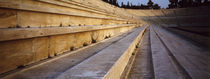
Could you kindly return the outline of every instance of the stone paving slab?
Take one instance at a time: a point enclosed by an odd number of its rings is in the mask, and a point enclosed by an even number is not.
[[[122,72],[127,64],[126,60],[127,62],[129,58],[129,57],[134,49],[136,44],[135,44],[138,37],[143,32],[144,32],[145,27],[140,27],[139,29],[134,32],[130,34],[118,41],[114,43],[108,47],[102,50],[98,53],[90,58],[77,65],[58,76],[56,79],[69,79],[67,78],[79,79],[83,78],[87,79],[100,79],[104,78],[111,79],[116,79],[120,78]]]

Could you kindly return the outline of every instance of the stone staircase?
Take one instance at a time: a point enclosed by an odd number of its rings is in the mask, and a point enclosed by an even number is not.
[[[90,78],[90,79],[94,78],[98,79],[99,78],[111,78],[113,79],[120,78],[123,71],[126,66],[129,59],[133,52],[136,47],[136,45],[141,38],[143,34],[146,27],[141,27],[136,29],[135,29],[121,35],[113,37],[97,43],[82,48],[71,52],[68,52],[64,54],[41,62],[30,66],[26,68],[23,68],[19,70],[15,71],[4,77],[2,78],[9,79],[13,79],[17,78],[22,79],[29,79],[27,78],[34,79],[44,79],[48,78],[52,79],[57,78],[57,79],[74,78]]]
[[[102,8],[92,7],[94,6],[86,5],[74,1],[64,0],[49,0],[51,1],[45,0],[0,0],[0,11],[1,15],[0,22],[0,50],[0,56],[3,57],[0,61],[0,73],[3,73],[14,70],[14,69],[24,67],[37,62],[59,55],[69,51],[72,51],[80,48],[103,40],[107,38],[121,34],[140,26],[140,24],[135,21],[129,19],[129,16],[120,16],[116,14],[109,14],[113,11],[104,12]],[[110,7],[112,5],[107,4],[105,4]]]
[[[209,7],[207,7],[161,10],[138,10],[122,9],[106,3],[100,0],[0,0],[0,75],[0,79],[210,79],[210,57],[208,45],[209,41],[208,30],[204,30],[204,28],[209,29],[209,11],[203,12]],[[199,25],[203,27],[194,28]]]
[[[188,39],[181,37],[181,36],[162,27],[155,26],[151,26],[144,36],[142,44],[140,46],[139,52],[138,52],[134,62],[133,67],[131,67],[129,74],[126,78],[129,79],[149,79],[153,78],[158,79],[206,79],[210,78],[209,71],[209,60],[210,56],[209,51],[202,47],[192,43]]]

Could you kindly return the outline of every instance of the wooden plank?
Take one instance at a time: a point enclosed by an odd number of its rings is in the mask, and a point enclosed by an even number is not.
[[[0,9],[0,28],[6,28],[11,27],[9,28],[13,27],[16,27],[17,23],[17,11],[13,10],[4,9]]]

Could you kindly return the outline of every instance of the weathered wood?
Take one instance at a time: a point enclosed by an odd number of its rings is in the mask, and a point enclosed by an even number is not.
[[[9,28],[16,27],[17,23],[17,11],[13,10],[0,9],[0,28],[6,28],[11,27]]]

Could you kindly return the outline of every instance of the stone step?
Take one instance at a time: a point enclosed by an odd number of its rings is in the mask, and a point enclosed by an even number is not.
[[[207,49],[208,51],[209,49],[208,48],[210,45],[210,40],[209,42],[210,38],[209,36],[208,38],[209,34],[209,31],[206,31],[207,32],[205,34],[207,35],[204,35],[197,33],[191,32],[184,30],[182,30],[174,28],[165,28],[168,29],[170,31],[171,31],[177,34],[178,35],[179,35],[187,39],[190,39],[188,41],[192,43],[193,44],[201,46]],[[197,28],[196,27],[196,31],[199,31],[199,29],[201,33],[202,30],[202,32],[206,32],[204,31],[206,30],[210,30],[207,28],[203,28],[204,29],[200,30],[202,28]],[[192,29],[190,28],[189,28],[187,29]]]
[[[82,78],[95,79],[103,78],[108,79],[119,79],[126,66],[131,55],[135,48],[145,29],[145,27],[141,27],[137,29],[137,30],[130,34],[120,40],[116,42],[104,49],[100,51],[96,54],[90,58],[89,58],[77,65],[72,68],[67,70],[63,73],[59,75],[56,79],[66,79],[71,78],[78,79]]]
[[[61,71],[65,71],[65,69],[67,69],[73,66],[78,63],[83,61],[87,58],[92,56],[93,55],[97,53],[97,51],[103,50],[106,47],[110,45],[114,42],[121,39],[122,38],[126,35],[133,31],[134,30],[131,30],[124,34],[117,36],[116,36],[112,38],[106,39],[103,41],[99,42],[95,44],[89,45],[91,46],[84,47],[80,49],[73,51],[65,52],[67,53],[60,56],[44,61],[43,61],[39,64],[32,65],[31,67],[26,68],[19,70],[18,70],[14,73],[10,73],[6,76],[4,78],[8,79],[12,78],[12,79],[21,77],[21,79],[26,79],[31,77],[31,79],[50,78],[52,78],[55,74],[59,74],[63,72]],[[59,64],[61,65],[56,65]]]
[[[0,15],[4,17],[0,19],[0,28],[17,28],[44,27],[66,26],[85,25],[99,25],[104,24],[102,25],[111,24],[124,24],[131,21],[126,15],[130,15],[129,14],[124,12],[119,9],[121,12],[126,14],[124,15],[120,14],[120,15],[110,11],[104,11],[102,8],[98,7],[93,7],[97,9],[94,9],[89,7],[82,4],[76,4],[72,1],[66,0],[24,0],[26,1],[18,0],[12,0],[14,1],[9,0],[5,1],[6,0],[0,0],[0,8],[1,6],[0,13],[3,14],[7,14],[11,16],[4,15]],[[94,1],[95,2],[94,4],[100,3],[104,3],[100,1]],[[131,20],[133,21],[132,23],[136,22],[138,20]],[[109,6],[109,8],[114,8],[110,6]],[[91,3],[86,3],[89,4]]]
[[[41,79],[56,78],[64,74],[68,71],[73,69],[82,63],[92,58],[97,55],[101,52],[105,50],[109,50],[110,49],[109,53],[118,52],[123,53],[121,52],[125,52],[126,48],[124,51],[119,50],[119,49],[114,51],[109,47],[115,45],[116,47],[115,43],[120,44],[117,42],[123,43],[123,39],[126,44],[121,45],[121,46],[126,45],[125,47],[132,45],[136,43],[137,38],[131,38],[130,42],[129,43],[126,43],[126,37],[129,41],[128,37],[137,37],[140,32],[140,37],[145,27],[141,27],[140,29],[135,29],[128,32],[119,36],[113,37],[114,38],[109,38],[101,42],[96,43],[71,52],[66,53],[62,55],[55,57],[51,59],[45,60],[26,67],[27,68],[18,69],[14,71],[10,72],[0,75],[0,78],[5,79],[14,79],[18,78],[23,79]],[[104,62],[105,65],[108,62]],[[132,51],[132,49],[131,49],[128,51]],[[108,57],[107,57],[105,58],[110,58]],[[115,56],[114,54],[113,57]],[[110,55],[112,55],[111,53]],[[97,60],[99,60],[98,58]],[[106,65],[105,67],[107,67]],[[126,62],[125,63],[126,65]]]
[[[17,29],[13,28],[9,29],[0,29],[1,33],[0,34],[0,55],[2,58],[0,61],[0,74],[3,73],[13,70],[19,67],[30,65],[30,64],[35,63],[41,60],[56,56],[64,53],[68,51],[73,51],[71,50],[77,49],[103,40],[126,32],[135,28],[136,27],[132,25],[130,26],[123,25],[123,26],[114,25],[110,26],[102,25],[104,26],[95,26],[75,27],[70,27],[50,28],[21,28]]]
[[[151,46],[150,41],[150,32],[149,34],[150,30],[148,29],[147,29],[144,34],[139,45],[137,46],[140,47],[136,49],[137,53],[135,54],[136,56],[132,66],[128,75],[127,78],[124,79],[154,79],[153,65],[152,60],[151,49],[150,44]]]
[[[206,79],[210,78],[210,63],[209,65],[210,56],[209,51],[202,48],[203,47],[197,46],[193,44],[187,40],[180,37],[174,33],[168,31],[160,27],[153,27],[155,30],[157,34],[163,42],[167,48],[170,52],[170,54],[169,54],[176,62],[178,66],[179,70],[183,70],[180,73],[184,74],[185,78],[202,79]]]
[[[154,76],[157,79],[172,79],[170,78],[177,79],[181,79],[183,78],[182,74],[179,73],[180,71],[177,67],[175,62],[169,54],[170,52],[167,48],[162,42],[159,37],[156,33],[153,28],[150,28],[150,32],[151,44],[152,60],[153,60]]]
[[[210,78],[209,67],[210,67],[209,62],[210,58],[208,50],[206,50],[203,48],[199,46],[197,46],[193,44],[186,39],[175,34],[175,33],[161,27],[153,26],[152,27],[151,25],[149,35],[146,31],[139,46],[140,48],[135,51],[139,51],[136,55],[136,56],[133,62],[134,63],[131,68],[128,76],[123,79],[206,79]]]
[[[135,24],[111,24],[109,25],[91,25],[77,26],[73,26],[57,27],[53,27],[37,28],[36,27],[30,28],[17,28],[19,29],[14,28],[10,29],[12,28],[6,29],[0,29],[0,34],[1,38],[0,36],[0,41],[7,41],[11,40],[24,39],[38,37],[49,36],[65,34],[75,33],[82,32],[93,31],[98,30],[111,29],[125,27],[134,27],[137,25]]]

